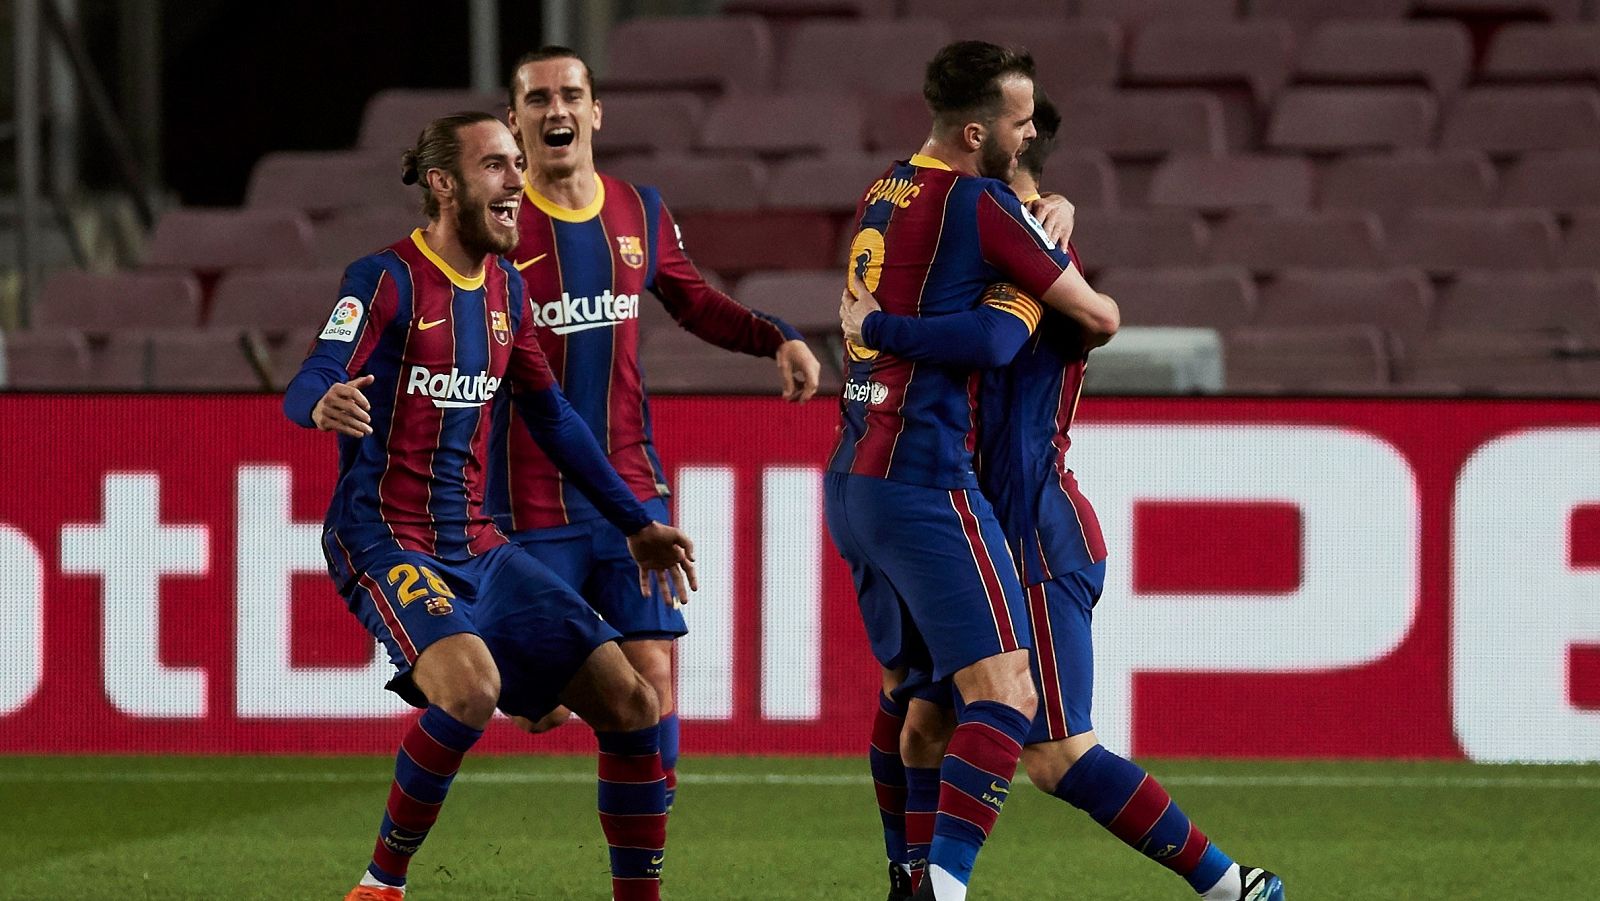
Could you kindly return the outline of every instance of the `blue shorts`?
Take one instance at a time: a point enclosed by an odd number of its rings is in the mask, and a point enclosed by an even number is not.
[[[515,545],[505,544],[473,559],[451,563],[420,552],[386,549],[355,555],[356,578],[346,587],[346,602],[370,633],[385,644],[399,673],[386,685],[414,706],[427,707],[427,701],[410,677],[417,657],[431,644],[456,633],[479,635],[490,651],[501,676],[500,710],[537,720],[559,704],[558,696],[597,646],[620,638],[565,582]]]
[[[674,639],[688,632],[682,611],[672,608],[662,596],[659,584],[652,584],[649,597],[639,591],[639,569],[629,553],[625,536],[604,518],[564,526],[511,533],[509,537],[577,591],[601,617],[625,639]],[[661,498],[646,499],[644,506],[653,519],[666,525],[671,521],[666,504]]]
[[[1030,647],[1023,594],[1006,542],[988,501],[976,490],[930,488],[853,474],[829,472],[825,484],[827,526],[837,547],[850,566],[873,654],[884,667],[894,669],[903,666],[924,668],[936,679],[943,679],[974,663],[1002,653]]]

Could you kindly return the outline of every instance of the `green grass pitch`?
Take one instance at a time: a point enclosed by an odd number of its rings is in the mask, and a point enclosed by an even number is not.
[[[0,899],[340,899],[366,863],[389,779],[390,761],[382,758],[60,758],[0,757]],[[1207,833],[1235,857],[1282,873],[1290,899],[1600,899],[1600,767],[1493,767],[1436,763],[1153,761],[1148,765]],[[687,758],[672,823],[664,894],[673,901],[883,898],[881,837],[864,759]],[[584,758],[486,757],[469,758],[437,827],[412,867],[410,899],[608,899],[606,851],[595,816],[592,761]],[[978,864],[971,899],[1182,899],[1194,897],[1178,878],[1126,848],[1074,809],[1019,784]]]

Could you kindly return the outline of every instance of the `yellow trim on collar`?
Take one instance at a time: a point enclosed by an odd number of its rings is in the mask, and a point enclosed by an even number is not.
[[[429,247],[424,238],[422,228],[415,228],[411,234],[411,239],[420,252],[444,274],[456,287],[466,291],[474,291],[483,287],[486,273],[480,273],[475,279],[464,276],[455,270]]]
[[[605,201],[605,191],[604,184],[599,175],[595,174],[596,195],[590,203],[579,209],[573,209],[561,206],[538,192],[533,186],[526,172],[523,179],[525,196],[542,212],[554,219],[571,223],[578,223],[587,221],[598,215]]]
[[[1028,196],[1019,198],[1020,202],[1027,204],[1041,199],[1042,194],[1038,192],[1034,192]]]
[[[952,167],[939,159],[919,153],[912,155],[909,161],[910,165],[921,167],[939,169],[949,171],[954,171]]]

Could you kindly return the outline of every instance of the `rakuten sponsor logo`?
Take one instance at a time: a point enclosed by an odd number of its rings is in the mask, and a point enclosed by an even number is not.
[[[429,397],[435,406],[441,408],[461,408],[478,407],[492,400],[502,380],[481,372],[475,375],[464,374],[454,367],[447,373],[434,373],[424,367],[414,365],[408,373],[406,388],[406,394],[419,394]]]
[[[613,327],[624,321],[638,318],[639,298],[636,294],[612,294],[609,290],[596,297],[573,297],[564,292],[560,300],[534,305],[534,321],[537,326],[549,328],[556,334],[564,334],[596,328]]]

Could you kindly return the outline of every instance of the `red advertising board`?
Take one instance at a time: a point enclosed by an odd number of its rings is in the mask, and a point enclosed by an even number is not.
[[[1096,613],[1096,729],[1110,746],[1148,755],[1421,757],[1502,760],[1600,760],[1600,404],[1570,402],[1414,400],[1093,399],[1086,404],[1071,460],[1100,515],[1112,552],[1106,593]],[[49,396],[0,395],[0,596],[0,751],[23,753],[156,752],[389,753],[402,709],[381,688],[385,666],[322,572],[315,538],[336,471],[332,437],[291,427],[271,397]],[[878,675],[861,630],[847,573],[822,529],[820,482],[837,412],[827,401],[796,408],[769,399],[661,398],[654,405],[657,439],[677,489],[674,514],[699,544],[702,590],[687,609],[692,633],[680,649],[679,694],[689,752],[857,754],[863,748]],[[589,750],[593,740],[576,725],[535,739],[502,724],[480,746],[490,751]]]

